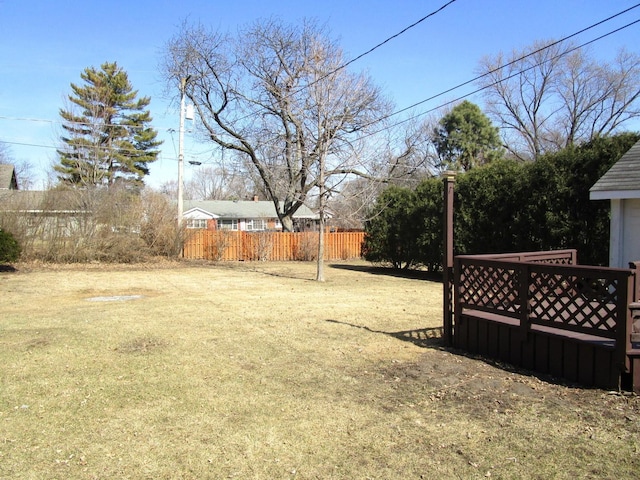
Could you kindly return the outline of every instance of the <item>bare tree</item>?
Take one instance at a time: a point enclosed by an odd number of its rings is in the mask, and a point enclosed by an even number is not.
[[[13,165],[18,183],[18,189],[27,190],[33,187],[34,183],[34,178],[33,167],[31,163],[25,160],[18,160],[14,159],[13,154],[10,148],[6,143],[0,142],[0,164],[6,164]]]
[[[370,167],[370,176],[347,176],[330,190],[330,210],[333,216],[332,225],[348,229],[361,229],[370,214],[374,214],[373,209],[381,192],[390,185],[397,185],[411,188],[417,186],[423,179],[440,174],[440,162],[432,138],[432,134],[437,117],[433,116],[419,122],[415,120],[401,122],[398,128],[385,129],[384,136],[364,145],[363,149],[372,151],[359,154],[377,159]]]
[[[241,171],[223,166],[225,165],[217,166],[207,165],[194,170],[190,179],[185,186],[185,190],[191,199],[209,200],[232,200],[249,198],[252,194],[256,193],[256,188],[251,179]]]
[[[179,34],[167,44],[163,68],[167,79],[177,88],[181,79],[186,79],[185,93],[194,105],[208,138],[225,149],[240,153],[258,174],[267,196],[273,203],[285,230],[293,230],[293,214],[333,175],[367,174],[348,162],[358,138],[373,120],[391,108],[367,76],[354,74],[341,67],[344,63],[342,52],[314,22],[306,22],[299,27],[288,26],[273,20],[257,22],[234,37],[218,32],[210,32],[199,26],[183,25]]]
[[[501,53],[493,57],[485,57],[480,63],[478,71],[482,76],[479,82],[484,89],[487,113],[502,130],[507,149],[517,157],[523,159],[534,159],[543,153],[586,141],[596,136],[613,133],[626,122],[640,116],[638,97],[640,93],[640,56],[622,50],[613,63],[595,61],[586,50],[578,49],[572,42],[537,42],[523,51],[514,51],[507,57]]]
[[[0,164],[12,164],[12,157],[9,146],[6,144],[2,142],[0,142]]]

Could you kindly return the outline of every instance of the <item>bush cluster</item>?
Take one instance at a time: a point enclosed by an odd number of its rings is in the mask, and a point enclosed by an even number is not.
[[[99,262],[130,263],[143,261],[155,256],[173,257],[180,253],[184,237],[184,230],[177,227],[175,209],[172,203],[162,194],[151,192],[137,192],[122,188],[69,190],[53,190],[46,192],[39,205],[15,204],[0,215],[0,227],[4,228],[0,241],[0,261],[13,261],[16,254],[8,255],[16,249],[5,239],[4,230],[10,230],[17,245],[21,245],[22,259],[54,262]],[[24,212],[33,211],[48,212],[57,210],[73,210],[76,214],[30,214]]]
[[[533,162],[523,163],[512,160],[500,160],[459,175],[456,181],[454,228],[455,253],[468,254],[550,250],[576,247],[581,264],[604,265],[608,264],[609,228],[609,202],[605,200],[595,201],[589,199],[589,189],[640,137],[636,134],[627,133],[615,136],[599,138],[578,147],[570,147],[553,154],[546,155]],[[393,186],[380,195],[365,227],[364,256],[369,261],[389,264],[397,268],[425,266],[432,270],[440,269],[442,260],[443,186],[441,179],[427,179],[414,190]]]
[[[18,242],[11,233],[0,228],[0,264],[15,262],[19,259],[21,252],[21,248]]]

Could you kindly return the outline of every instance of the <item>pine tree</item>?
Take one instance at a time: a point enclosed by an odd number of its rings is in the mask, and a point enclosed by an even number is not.
[[[450,113],[444,116],[440,121],[438,126],[434,131],[433,140],[443,167],[456,170],[467,171],[476,166],[487,163],[502,157],[503,155],[498,129],[492,125],[490,120],[480,109],[477,105],[465,100],[453,108]]]
[[[137,98],[138,92],[134,90],[125,71],[115,63],[105,62],[98,70],[93,67],[87,68],[81,74],[84,85],[71,84],[72,94],[68,96],[70,109],[60,109],[65,134],[61,138],[63,145],[58,152],[60,163],[54,168],[63,183],[79,186],[110,186],[122,182],[131,186],[140,186],[149,171],[148,164],[156,160],[159,152],[156,148],[162,143],[156,140],[157,131],[149,126],[152,119],[149,111],[144,109],[150,104],[150,97]]]

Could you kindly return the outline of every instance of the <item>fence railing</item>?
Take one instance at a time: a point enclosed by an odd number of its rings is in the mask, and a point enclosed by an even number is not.
[[[319,234],[315,232],[261,232],[194,230],[187,236],[183,250],[183,258],[219,261],[288,261],[297,260],[302,261],[313,260],[317,259]],[[324,260],[347,260],[361,257],[362,244],[364,237],[364,232],[333,232],[324,234]]]
[[[563,250],[542,251],[494,254],[489,254],[473,255],[473,258],[484,259],[507,261],[542,263],[576,265],[577,263],[577,250],[573,249],[565,249]]]
[[[574,332],[614,340],[620,361],[624,362],[625,351],[630,347],[631,320],[629,313],[629,304],[635,300],[635,276],[633,270],[572,265],[576,255],[570,255],[570,251],[558,252],[545,252],[527,258],[527,254],[456,256],[454,264],[454,301],[456,314],[460,314],[463,309],[486,312],[518,320],[520,329],[525,337],[534,325],[542,327]]]

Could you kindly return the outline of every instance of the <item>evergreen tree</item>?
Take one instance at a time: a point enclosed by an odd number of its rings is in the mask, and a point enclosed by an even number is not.
[[[162,143],[156,140],[157,132],[149,126],[152,119],[149,111],[144,109],[150,104],[150,97],[137,98],[138,92],[134,90],[125,71],[115,63],[106,62],[98,70],[93,67],[87,68],[81,74],[84,85],[71,84],[72,94],[68,96],[70,109],[60,109],[65,135],[61,137],[64,146],[58,151],[60,163],[54,167],[63,183],[79,186],[109,186],[122,182],[131,185],[140,185],[149,171],[148,164],[156,160],[159,152],[156,148]]]
[[[16,261],[19,259],[21,251],[21,247],[13,235],[9,232],[0,228],[0,265],[7,263]]]
[[[364,258],[369,261],[379,263],[389,263],[395,268],[410,268],[418,262],[417,240],[418,232],[418,223],[414,217],[415,205],[417,200],[415,192],[408,188],[396,186],[391,186],[380,194],[371,213],[371,217],[365,224],[366,232],[363,245]]]
[[[498,131],[492,124],[488,117],[484,115],[478,106],[466,100],[452,109],[450,113],[444,116],[434,130],[433,140],[442,165],[449,169],[467,171],[476,166],[488,163],[503,156],[503,152]]]

